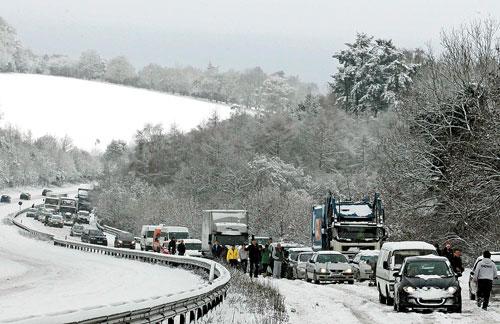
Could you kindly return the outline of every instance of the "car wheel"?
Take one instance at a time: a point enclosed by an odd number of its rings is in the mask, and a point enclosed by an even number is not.
[[[462,313],[462,304],[460,303],[461,304],[455,307],[451,308],[451,312],[456,313]]]
[[[354,280],[352,280],[348,281],[349,284],[352,285],[354,284]]]
[[[378,289],[379,297],[379,303],[384,304],[388,303],[387,302],[387,298],[386,297],[382,295],[381,290],[379,285]]]

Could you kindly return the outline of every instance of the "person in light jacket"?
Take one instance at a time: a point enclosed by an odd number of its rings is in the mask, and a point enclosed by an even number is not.
[[[239,255],[241,266],[242,271],[243,269],[243,273],[246,273],[247,270],[248,260],[249,255],[246,247],[243,243],[239,249]]]
[[[488,251],[483,251],[483,259],[477,264],[473,279],[477,284],[477,306],[487,310],[489,302],[490,294],[491,293],[493,280],[498,278],[497,269],[495,263],[491,259],[491,253]]]
[[[238,263],[239,253],[238,255],[238,250],[234,244],[230,249],[227,250],[226,259],[229,264],[233,267],[237,267]]]
[[[275,249],[273,249],[272,257],[274,262],[273,273],[273,277],[279,279],[281,278],[281,269],[282,263],[284,259],[284,253],[280,243],[278,243]]]

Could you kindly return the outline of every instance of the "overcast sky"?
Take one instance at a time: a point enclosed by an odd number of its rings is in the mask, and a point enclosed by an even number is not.
[[[324,86],[335,67],[335,62],[330,56],[353,39],[356,32],[364,32],[383,38],[392,38],[398,46],[407,48],[422,47],[430,41],[436,47],[441,29],[459,26],[463,22],[485,17],[500,19],[500,0],[419,0],[415,1],[393,0],[306,0],[250,0],[201,0],[197,1],[179,0],[69,0],[0,0],[0,15],[16,28],[23,42],[38,53],[61,53],[77,57],[82,50],[96,49],[106,58],[118,55],[126,55],[138,68],[152,61],[164,65],[192,65],[203,67],[210,61],[224,69],[232,68],[242,69],[259,65],[267,72],[283,70],[288,74],[299,75],[303,80],[316,82]]]

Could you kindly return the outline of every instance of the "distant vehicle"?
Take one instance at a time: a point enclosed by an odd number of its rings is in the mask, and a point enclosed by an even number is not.
[[[268,243],[270,239],[270,237],[266,236],[255,236],[254,238],[257,242],[257,244],[262,246],[263,248],[267,243],[268,245]]]
[[[312,248],[306,247],[300,247],[298,248],[290,248],[288,251],[288,262],[286,274],[286,278],[290,279],[294,279],[296,277],[295,273],[296,271],[296,267],[298,263],[298,255],[302,252],[309,252],[313,253]]]
[[[125,232],[121,232],[115,235],[114,243],[114,247],[117,248],[124,248],[135,249],[135,241],[134,237],[131,233]]]
[[[380,252],[379,250],[363,250],[354,257],[351,264],[353,271],[355,280],[359,281],[361,282],[365,280],[369,280],[373,274],[373,270],[371,264],[377,264],[378,256]]]
[[[202,249],[205,254],[211,253],[211,246],[216,240],[223,246],[247,244],[249,238],[248,231],[248,214],[246,210],[205,210],[203,216],[201,242],[202,240]]]
[[[321,281],[336,282],[347,282],[350,284],[354,283],[353,273],[346,256],[337,251],[319,251],[314,253],[306,266],[306,280],[309,282],[313,280],[315,284],[319,284]]]
[[[76,199],[72,198],[62,197],[60,199],[60,206],[59,211],[64,218],[64,225],[72,226],[75,221],[77,212],[77,203]]]
[[[414,310],[419,309],[442,309],[449,312],[462,313],[461,287],[458,278],[462,274],[455,274],[447,258],[431,255],[425,256],[407,257],[404,261],[400,271],[394,274],[396,281],[394,288],[395,295],[394,300],[394,309],[398,312],[403,312],[410,308]]]
[[[90,212],[92,211],[92,207],[91,200],[92,189],[88,188],[78,188],[77,196],[76,196],[78,203],[78,211],[86,211]]]
[[[186,247],[186,251],[185,255],[190,256],[197,257],[201,257],[202,255],[202,244],[201,240],[197,239],[181,239],[183,240]],[[178,246],[180,239],[179,241],[178,239],[177,244]]]
[[[163,227],[163,225],[143,225],[141,231],[141,237],[140,244],[141,250],[150,251],[148,250],[153,250],[153,238],[155,230],[160,229],[160,232]],[[165,240],[165,233],[161,233],[159,240],[160,244],[162,244]]]
[[[495,263],[497,270],[497,274],[499,275],[499,279],[494,280],[493,282],[491,294],[496,297],[496,296],[500,296],[500,252],[491,252],[491,260]],[[476,299],[477,285],[473,280],[473,277],[476,270],[478,263],[484,258],[481,256],[476,259],[470,272],[469,279],[469,297],[472,301]]]
[[[37,213],[37,209],[35,208],[29,208],[26,212],[26,217],[33,218],[35,218]]]
[[[48,226],[53,227],[58,227],[63,228],[64,225],[63,218],[61,215],[50,215],[52,216],[48,217],[47,224]]]
[[[164,236],[166,241],[170,241],[174,236],[177,240],[182,239],[188,239],[189,237],[189,231],[187,227],[175,226],[163,226],[161,232],[165,234]]]
[[[85,227],[82,234],[81,235],[81,241],[85,243],[87,243],[101,245],[107,246],[107,239],[104,233],[100,230],[96,228],[92,227]]]
[[[302,252],[297,255],[297,259],[295,262],[293,270],[293,278],[296,279],[306,279],[306,267],[309,261],[313,255],[315,253],[311,252]]]
[[[81,236],[83,232],[84,228],[84,226],[80,224],[74,224],[71,229],[70,232],[70,236]]]
[[[50,193],[52,193],[52,190],[48,189],[43,189],[42,192],[42,196],[46,196]]]
[[[78,211],[75,222],[81,224],[90,224],[90,213],[87,211],[79,210],[81,211]]]
[[[2,195],[0,198],[0,203],[11,203],[11,197],[7,195]]]
[[[402,242],[388,242],[383,244],[378,257],[376,269],[376,283],[379,295],[379,302],[383,304],[392,305],[394,296],[394,273],[398,273],[406,257],[416,256],[433,255],[437,255],[436,248],[432,245],[425,242],[415,241],[404,241]]]
[[[52,196],[47,196],[44,201],[44,207],[50,209],[48,208],[55,210],[55,212],[58,212],[59,210],[60,204],[60,200],[58,196],[56,196],[50,195]]]
[[[21,193],[20,195],[20,199],[23,200],[31,200],[31,194],[29,193],[24,192],[26,193]]]

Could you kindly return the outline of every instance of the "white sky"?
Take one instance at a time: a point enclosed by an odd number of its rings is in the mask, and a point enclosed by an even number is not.
[[[335,63],[331,55],[353,39],[355,32],[366,32],[377,37],[392,38],[398,46],[411,48],[424,46],[430,41],[437,46],[441,29],[457,26],[464,22],[489,16],[500,20],[500,0],[421,0],[415,1],[393,0],[305,0],[301,1],[295,0],[200,0],[196,1],[182,0],[78,0],[1,0],[0,5],[0,15],[16,28],[24,43],[39,53],[61,53],[76,56],[82,51],[93,47],[107,57],[123,54],[127,56],[138,66],[151,62],[167,65],[188,64],[205,67],[209,60],[225,69],[230,68],[241,69],[258,65],[270,72],[279,70],[298,75],[305,80],[325,84],[334,71]]]

